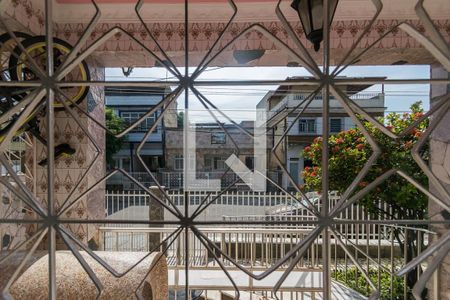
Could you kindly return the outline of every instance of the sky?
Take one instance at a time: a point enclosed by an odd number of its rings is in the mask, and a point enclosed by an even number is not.
[[[197,88],[202,94],[219,108],[231,116],[237,121],[253,118],[256,105],[268,91],[274,90],[279,86],[209,86]],[[292,76],[307,76],[311,75],[303,68],[299,67],[228,67],[224,68],[209,68],[202,73],[197,80],[282,80]],[[417,101],[422,101],[425,110],[429,110],[429,85],[423,84],[409,85],[384,85],[386,112],[401,112],[408,111],[411,104]],[[357,77],[386,77],[390,79],[428,79],[430,75],[429,65],[405,65],[401,66],[351,66],[342,72],[340,76]],[[106,80],[133,80],[146,81],[174,79],[164,68],[136,68],[128,78],[124,77],[121,69],[106,69]],[[191,94],[190,109],[197,112],[192,116],[207,120],[206,114],[201,103]],[[381,92],[381,85],[374,85],[363,92]],[[184,100],[179,102],[178,109],[184,108],[180,104],[184,104]]]

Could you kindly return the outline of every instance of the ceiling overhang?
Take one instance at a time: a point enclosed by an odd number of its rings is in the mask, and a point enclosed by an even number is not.
[[[193,22],[227,22],[234,11],[228,0],[189,0],[189,19]],[[140,10],[145,22],[184,22],[184,0],[151,0],[144,2]],[[263,21],[279,21],[274,11],[279,0],[233,0],[238,10],[236,21],[258,22]],[[80,23],[89,21],[95,11],[91,0],[56,0],[54,8],[54,18],[56,22],[69,23]],[[114,22],[137,21],[135,9],[137,0],[95,0],[102,11],[102,18],[104,22]],[[372,0],[340,0],[334,19],[338,21],[361,20],[371,20],[376,10]],[[414,9],[417,1],[409,0],[397,0],[393,1],[382,1],[383,9],[379,17],[380,20],[417,20],[418,17]],[[424,5],[432,19],[448,19],[450,14],[450,6],[446,0],[427,0]],[[299,20],[296,12],[289,7],[291,0],[282,0],[281,7],[288,20]]]
[[[160,0],[146,1],[139,12],[147,28],[140,22],[135,10],[136,0],[97,0],[102,16],[87,42],[88,46],[113,27],[120,27],[150,50],[158,54],[157,47],[148,36],[147,27],[157,39],[163,49],[178,67],[184,65],[184,0]],[[190,65],[197,65],[216,40],[234,12],[227,0],[189,0],[189,41]],[[338,62],[361,34],[375,13],[375,8],[371,0],[340,0],[330,35],[332,54],[331,59],[332,63]],[[224,46],[250,25],[257,21],[267,29],[269,33],[295,50],[295,46],[275,13],[275,9],[278,1],[270,0],[235,0],[238,12],[228,31],[224,35],[218,46]],[[435,62],[433,56],[412,37],[397,27],[393,33],[382,39],[379,44],[360,60],[357,64],[364,65],[392,64],[398,61],[404,61],[409,64],[427,64]],[[265,50],[264,56],[246,65],[285,66],[299,60],[275,44],[272,39],[259,32],[250,31],[228,48],[209,66],[239,66],[233,56],[233,50]],[[119,32],[97,48],[93,56],[103,65],[112,67],[127,66],[153,67],[157,61],[123,32]],[[55,0],[54,4],[55,35],[75,45],[95,13],[94,7],[89,0]],[[383,1],[384,8],[369,33],[363,37],[357,47],[362,50],[400,22],[405,21],[423,33],[424,29],[414,9],[416,1],[408,0]],[[25,27],[16,26],[22,31],[24,27],[36,34],[44,34],[43,0],[22,0],[13,5],[5,5],[5,1],[0,3],[0,10],[14,22]],[[450,42],[450,6],[446,0],[425,1],[425,7],[446,40]],[[290,1],[284,0],[281,7],[284,14],[312,55],[319,63],[323,56],[321,52],[314,52],[311,45],[306,39],[296,13],[289,7]]]

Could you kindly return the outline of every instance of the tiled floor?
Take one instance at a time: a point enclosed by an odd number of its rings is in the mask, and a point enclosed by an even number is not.
[[[292,271],[286,279],[280,290],[284,290],[282,299],[287,300],[299,298],[293,295],[301,294],[305,300],[314,299],[322,299],[320,291],[322,287],[322,272],[316,271]],[[231,283],[222,270],[206,270],[194,269],[189,271],[189,282],[191,290],[208,290],[208,299],[215,299],[216,295],[220,299],[218,292],[212,292],[219,290],[234,299],[234,293]],[[248,299],[257,300],[260,298],[247,292],[244,292],[252,286],[256,290],[271,290],[283,273],[282,271],[275,271],[264,279],[260,281],[252,280],[249,276],[238,270],[230,270],[229,272],[235,283],[241,291],[240,299]],[[367,298],[356,292],[338,283],[332,282],[332,299],[337,300],[346,300],[350,299],[361,300]],[[177,270],[171,268],[169,271],[169,287],[173,288],[177,285],[180,290],[185,283],[185,274],[183,269]],[[259,273],[255,271],[255,274]]]

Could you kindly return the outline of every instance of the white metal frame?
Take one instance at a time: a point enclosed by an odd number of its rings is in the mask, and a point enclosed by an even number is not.
[[[333,208],[329,209],[328,193],[329,189],[328,152],[327,142],[323,148],[323,179],[322,194],[323,208],[319,211],[299,189],[300,199],[308,203],[306,207],[316,216],[316,220],[308,222],[316,227],[283,258],[261,274],[255,275],[230,258],[232,264],[255,280],[260,280],[268,276],[284,263],[292,261],[272,290],[276,293],[289,273],[317,236],[321,234],[324,238],[322,250],[323,266],[323,299],[330,299],[330,235],[340,237],[335,226],[352,220],[340,220],[334,219],[341,211],[362,197],[391,176],[397,174],[409,181],[443,208],[450,212],[450,195],[419,155],[419,151],[450,106],[448,94],[424,116],[415,122],[412,127],[399,134],[394,134],[355,104],[339,87],[348,84],[392,84],[435,83],[450,84],[450,79],[404,79],[400,80],[364,79],[344,79],[336,76],[375,45],[378,40],[349,60],[350,55],[356,53],[356,46],[378,17],[383,8],[381,0],[371,0],[378,11],[334,71],[330,71],[330,24],[324,23],[323,63],[320,67],[313,59],[288,22],[280,8],[280,0],[277,6],[276,13],[298,50],[293,50],[272,34],[268,29],[257,23],[250,25],[216,53],[211,53],[236,16],[237,8],[232,0],[228,1],[234,12],[218,39],[193,73],[189,75],[189,35],[185,33],[185,68],[181,72],[174,64],[143,21],[139,11],[145,1],[139,0],[135,8],[136,13],[150,37],[156,44],[162,56],[156,54],[122,28],[115,27],[103,34],[85,49],[81,50],[100,18],[102,12],[93,0],[95,14],[63,65],[55,71],[53,64],[53,0],[45,0],[45,29],[47,49],[47,65],[44,71],[29,57],[30,66],[41,80],[34,82],[0,82],[0,86],[21,87],[33,87],[33,91],[9,113],[0,116],[0,122],[7,120],[11,114],[23,110],[22,114],[8,132],[5,139],[0,142],[0,161],[7,167],[11,168],[4,154],[23,121],[45,97],[47,113],[48,151],[48,182],[53,182],[55,166],[54,155],[54,110],[55,94],[64,95],[62,88],[70,86],[178,86],[175,90],[133,124],[117,136],[123,136],[135,128],[148,116],[162,108],[161,113],[140,144],[137,151],[138,156],[149,134],[153,132],[161,121],[165,108],[184,92],[185,98],[185,108],[189,108],[189,91],[193,92],[207,108],[217,108],[196,89],[200,86],[278,85],[311,85],[316,90],[300,103],[306,108],[318,92],[323,92],[323,139],[329,140],[329,105],[330,95],[336,97],[357,126],[365,135],[373,150],[372,156]],[[78,248],[85,250],[115,276],[120,277],[126,273],[119,273],[98,257],[72,234],[64,225],[86,223],[86,220],[64,219],[64,214],[87,194],[114,174],[121,173],[139,186],[165,209],[177,217],[178,221],[172,222],[140,220],[113,221],[109,220],[90,220],[89,223],[106,224],[115,223],[161,225],[177,225],[174,235],[185,238],[185,244],[189,244],[189,232],[193,232],[215,259],[235,288],[236,299],[240,298],[239,291],[226,269],[214,253],[214,245],[198,226],[203,224],[195,218],[216,199],[206,197],[193,215],[188,216],[189,202],[185,201],[184,210],[175,206],[162,187],[158,185],[164,195],[163,199],[128,175],[124,170],[118,169],[108,174],[77,197],[69,196],[60,208],[56,210],[54,185],[48,184],[48,208],[44,209],[40,202],[11,169],[11,175],[19,187],[9,187],[39,215],[40,219],[31,221],[40,225],[40,230],[0,261],[4,260],[23,246],[30,243],[31,248],[9,281],[2,294],[6,299],[10,296],[9,289],[43,238],[48,236],[49,272],[49,299],[56,299],[56,279],[55,268],[56,234],[61,237],[86,271],[98,289],[99,297],[103,287],[95,274],[80,254]],[[300,61],[312,75],[313,79],[300,79],[288,82],[276,80],[240,81],[196,81],[198,77],[212,61],[240,37],[253,30],[260,32],[291,56]],[[147,54],[164,66],[177,79],[170,81],[137,82],[123,81],[109,81],[71,82],[62,80],[71,70],[95,51],[98,47],[117,33],[127,35],[144,49]],[[413,156],[439,194],[427,190],[402,170],[389,170],[353,196],[359,183],[382,152],[375,141],[355,115],[361,114],[388,136],[395,139],[410,132],[415,125],[433,114],[434,122],[412,150]],[[449,48],[423,7],[423,0],[419,0],[415,9],[429,35],[425,36],[406,23],[401,23],[398,27],[416,38],[445,67],[450,70],[450,52]],[[401,270],[398,275],[404,274],[432,255],[436,254],[414,288],[414,295],[418,297],[429,279],[450,249],[450,233],[444,236]],[[73,108],[61,101],[67,112],[76,120],[96,149],[96,156],[86,173],[90,171],[102,151],[87,129],[77,120],[75,110],[80,111],[106,130],[104,126],[73,102]],[[372,223],[415,224],[432,224],[430,220],[419,220],[381,221],[373,220]],[[354,260],[374,291],[371,298],[377,298],[380,294],[362,267]],[[189,28],[189,0],[185,0],[185,29]],[[273,153],[283,171],[289,176],[285,166],[275,153],[280,143],[273,148]],[[1,23],[24,50],[5,20],[0,18]],[[220,221],[209,225],[238,225],[244,222]],[[324,0],[324,20],[329,18],[329,0]],[[189,264],[185,263],[186,292],[189,288]],[[26,223],[27,220],[1,219],[1,223]],[[350,258],[354,258],[343,241],[338,238],[340,244]],[[277,224],[295,224],[295,221],[281,221]],[[185,247],[185,257],[189,257],[189,248]],[[254,221],[254,225],[266,223],[263,221]],[[297,114],[296,120],[302,116],[303,110]],[[290,132],[288,127],[283,136]],[[139,290],[135,295],[140,298]],[[155,176],[147,169],[150,176]]]

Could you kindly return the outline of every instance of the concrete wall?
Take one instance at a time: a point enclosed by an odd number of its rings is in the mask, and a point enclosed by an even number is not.
[[[450,112],[449,110],[444,118],[433,132],[431,136],[430,144],[431,160],[430,164],[433,172],[450,193]],[[428,285],[431,295],[430,299],[450,299],[450,256],[448,254]],[[428,208],[432,220],[448,220],[450,214],[444,210],[441,206],[430,200]],[[443,95],[448,94],[450,88],[446,85],[438,85],[434,84],[431,88],[431,106],[436,105],[436,97]],[[441,65],[431,65],[431,78],[449,78],[449,74]],[[434,242],[449,232],[449,226],[442,224],[434,224],[430,228],[438,233],[433,239]],[[430,189],[433,193],[437,193],[436,189],[431,184]]]

